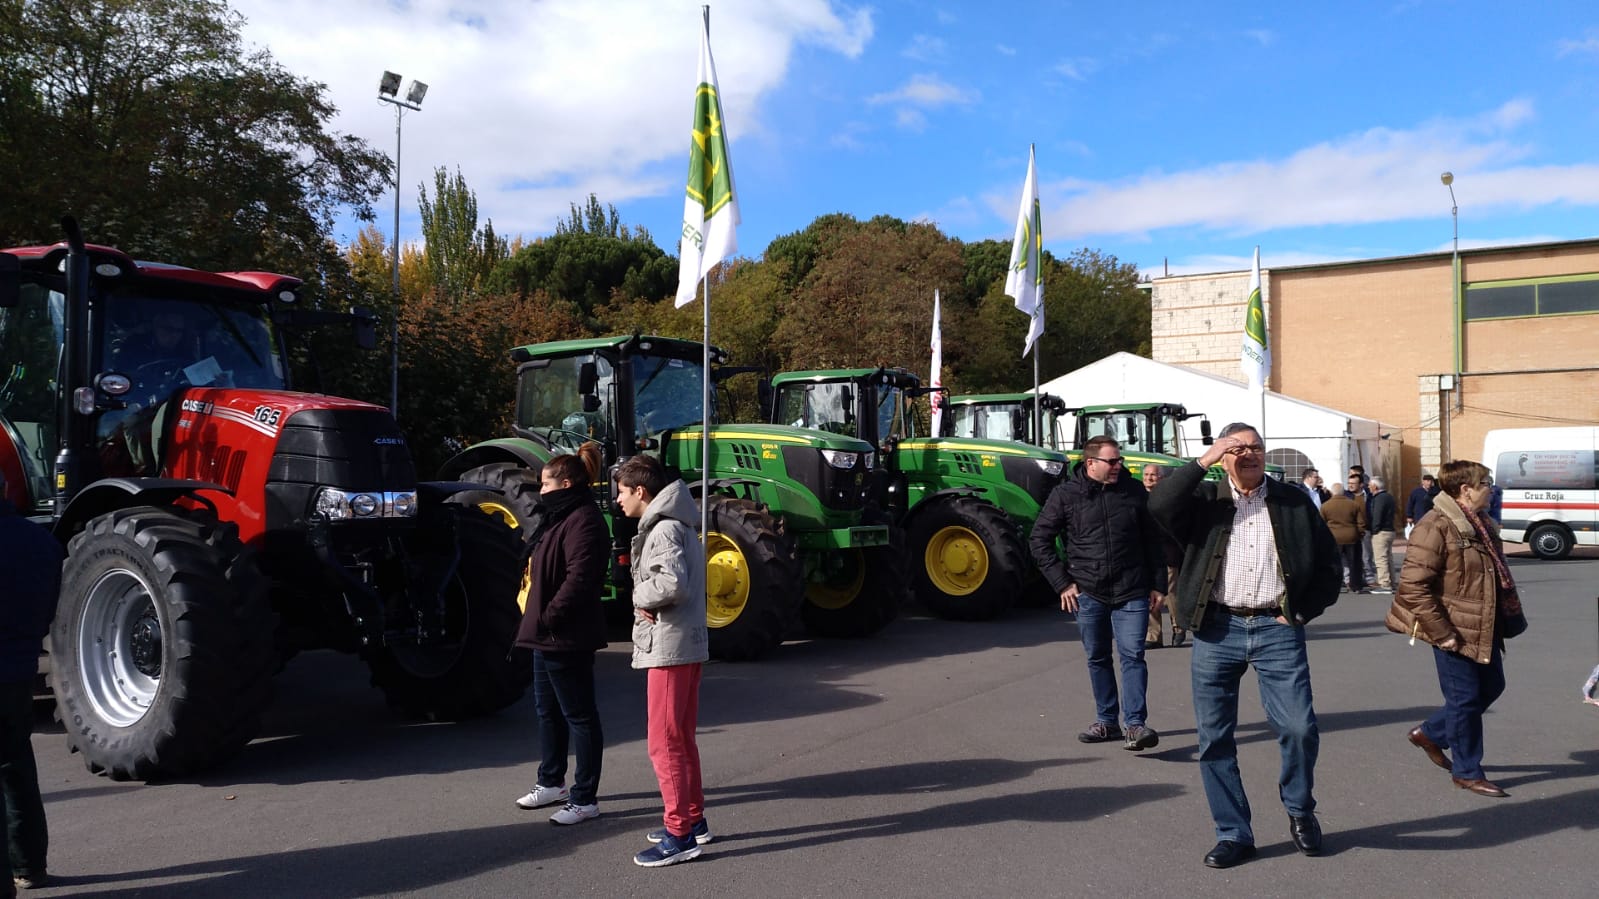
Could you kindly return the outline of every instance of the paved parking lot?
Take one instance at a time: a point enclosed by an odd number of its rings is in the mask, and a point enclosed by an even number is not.
[[[493,719],[457,725],[404,723],[390,716],[355,659],[320,653],[298,657],[279,680],[279,698],[264,736],[227,768],[195,781],[154,785],[119,784],[88,775],[57,730],[34,736],[52,834],[52,886],[35,896],[819,896],[1122,895],[1311,895],[1592,896],[1599,811],[1599,707],[1581,705],[1577,689],[1599,657],[1595,620],[1599,553],[1553,564],[1512,555],[1532,627],[1507,653],[1508,690],[1487,719],[1487,774],[1513,795],[1496,801],[1460,791],[1403,738],[1439,701],[1430,652],[1382,629],[1387,597],[1347,595],[1312,627],[1311,662],[1323,737],[1316,789],[1328,846],[1320,859],[1293,853],[1276,793],[1277,749],[1247,680],[1240,729],[1241,759],[1263,858],[1229,871],[1211,871],[1199,862],[1214,841],[1198,777],[1185,648],[1151,651],[1150,723],[1163,735],[1158,748],[1139,754],[1075,741],[1094,711],[1073,623],[1056,611],[1026,609],[995,622],[966,625],[910,615],[873,640],[791,643],[766,662],[706,668],[701,739],[710,821],[719,838],[693,863],[657,870],[637,869],[629,859],[659,820],[659,802],[643,742],[643,676],[629,669],[623,644],[604,651],[598,668],[607,741],[599,820],[561,829],[512,803],[533,781],[537,725],[530,698]]]

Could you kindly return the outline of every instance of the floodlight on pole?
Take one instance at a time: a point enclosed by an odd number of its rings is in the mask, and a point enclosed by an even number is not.
[[[1460,289],[1462,279],[1461,275],[1458,245],[1458,207],[1452,187],[1454,179],[1452,172],[1446,171],[1440,175],[1440,182],[1448,189],[1451,199],[1451,212],[1453,229],[1452,258],[1452,308],[1454,343],[1453,351],[1454,367],[1454,395],[1457,412],[1462,409],[1461,375],[1463,366],[1463,310]]]
[[[399,346],[398,319],[400,308],[400,258],[401,250],[400,231],[402,118],[406,108],[418,112],[429,85],[416,80],[412,81],[403,100],[398,95],[402,78],[400,74],[385,70],[380,80],[378,100],[395,106],[396,118],[395,193],[395,210],[392,255],[392,287],[394,306],[394,317],[391,328],[391,413],[398,419],[397,375]]]

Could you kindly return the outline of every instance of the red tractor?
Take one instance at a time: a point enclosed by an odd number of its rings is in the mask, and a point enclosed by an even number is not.
[[[474,485],[418,482],[407,444],[387,408],[288,388],[287,338],[303,329],[343,323],[366,348],[374,343],[372,315],[299,309],[299,279],[261,272],[215,273],[134,260],[115,249],[85,245],[70,221],[67,244],[0,251],[0,467],[10,501],[51,528],[67,547],[60,604],[49,640],[48,678],[69,743],[92,771],[120,779],[182,775],[219,762],[251,741],[270,698],[272,676],[295,650],[326,647],[359,652],[391,704],[410,714],[452,719],[492,712],[521,698],[531,673],[506,659],[519,621],[520,545],[514,532],[455,496]]]

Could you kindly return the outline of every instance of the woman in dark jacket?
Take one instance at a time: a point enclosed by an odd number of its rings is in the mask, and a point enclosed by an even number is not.
[[[593,686],[595,653],[606,645],[604,615],[601,602],[610,541],[604,519],[595,502],[591,486],[601,467],[599,445],[587,442],[576,455],[557,455],[543,466],[540,501],[529,521],[531,552],[526,576],[525,611],[515,646],[533,651],[535,703],[540,721],[541,759],[535,786],[516,803],[525,810],[565,801],[565,805],[549,818],[555,824],[572,825],[598,816],[597,792],[604,740]],[[576,757],[576,772],[570,791],[564,786],[569,743]]]
[[[1396,594],[1386,622],[1389,629],[1432,644],[1444,706],[1408,734],[1411,743],[1424,751],[1433,763],[1452,772],[1454,785],[1484,796],[1505,797],[1505,791],[1486,779],[1481,764],[1483,753],[1483,714],[1506,687],[1502,661],[1503,639],[1517,635],[1506,625],[1524,622],[1517,590],[1504,558],[1497,524],[1485,514],[1489,498],[1489,470],[1478,462],[1456,461],[1445,464],[1438,474],[1442,489],[1432,509],[1412,530]],[[1453,761],[1444,752],[1453,750]]]

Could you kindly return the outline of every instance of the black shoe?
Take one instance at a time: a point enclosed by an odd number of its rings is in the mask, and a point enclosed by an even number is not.
[[[1204,858],[1204,864],[1209,867],[1220,869],[1229,868],[1256,857],[1257,851],[1255,845],[1226,840],[1221,840]]]
[[[1302,816],[1290,816],[1290,834],[1292,841],[1299,852],[1307,856],[1315,856],[1320,854],[1322,847],[1322,832],[1318,822],[1313,814]]]
[[[1102,722],[1096,721],[1084,732],[1078,734],[1078,739],[1084,743],[1099,743],[1111,741],[1118,741],[1123,739],[1123,731],[1115,724],[1106,724]]]

